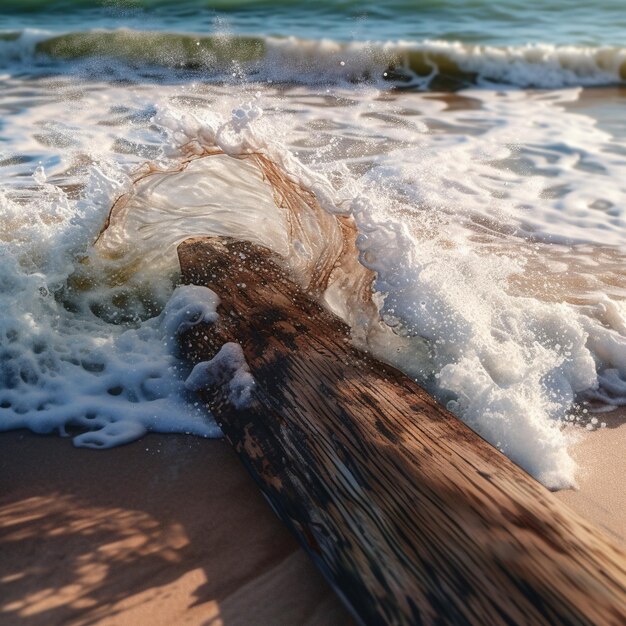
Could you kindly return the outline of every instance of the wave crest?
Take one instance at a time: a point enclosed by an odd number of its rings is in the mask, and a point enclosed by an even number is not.
[[[442,41],[345,42],[327,39],[318,40],[236,35],[199,36],[164,32],[152,32],[121,29],[112,31],[93,31],[70,33],[54,36],[39,32],[6,33],[0,37],[0,57],[7,61],[38,61],[46,63],[101,59],[112,60],[134,67],[153,66],[178,70],[200,70],[208,80],[226,80],[235,75],[263,81],[306,84],[332,84],[350,82],[371,82],[379,86],[450,90],[487,82],[525,87],[550,88],[619,84],[626,81],[626,47],[558,46],[551,44],[499,47]]]

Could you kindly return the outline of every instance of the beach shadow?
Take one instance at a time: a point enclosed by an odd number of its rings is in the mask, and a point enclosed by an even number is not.
[[[149,436],[137,443],[103,452],[74,448],[68,440],[13,431],[0,436],[0,624],[13,625],[180,623],[181,618],[188,624],[304,623],[345,624],[348,620],[340,606],[311,563],[275,517],[227,443],[182,436]]]

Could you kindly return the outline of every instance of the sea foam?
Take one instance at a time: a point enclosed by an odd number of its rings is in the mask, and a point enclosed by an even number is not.
[[[108,291],[101,285],[92,290],[81,288],[71,280],[88,256],[88,241],[82,237],[93,235],[86,210],[81,221],[76,219],[81,213],[60,191],[44,189],[38,215],[22,227],[21,236],[7,239],[1,242],[0,306],[3,312],[0,322],[0,429],[28,428],[34,432],[72,435],[76,446],[105,448],[132,441],[150,431],[167,432],[186,432],[208,437],[219,436],[220,431],[211,418],[194,405],[184,386],[185,366],[175,357],[175,336],[197,322],[215,319],[216,296],[202,287],[177,287],[160,316],[133,323],[108,322],[95,313],[94,301],[106,306],[99,293]],[[2,196],[0,204],[4,215],[17,219],[24,209]],[[41,186],[47,185],[43,171],[38,168],[35,180]],[[51,244],[45,253],[35,251],[39,241]],[[83,281],[88,279],[84,269],[80,272]],[[90,279],[96,284],[99,277],[95,273]],[[92,186],[92,198],[99,195]]]
[[[619,301],[623,210],[619,203],[623,166],[609,130],[598,128],[590,117],[567,108],[578,103],[579,90],[539,93],[475,90],[444,97],[427,94],[383,94],[373,87],[313,91],[303,88],[288,91],[255,84],[237,88],[201,85],[182,98],[178,86],[143,86],[136,92],[95,82],[80,95],[72,109],[73,127],[62,132],[77,147],[58,149],[44,121],[63,118],[64,100],[43,100],[7,128],[4,136],[17,153],[41,155],[47,166],[41,171],[36,159],[13,166],[18,174],[36,174],[30,188],[7,189],[1,204],[2,304],[0,420],[2,427],[74,433],[77,444],[104,448],[154,430],[216,436],[220,431],[184,385],[189,373],[173,351],[178,327],[214,317],[215,296],[176,291],[176,245],[188,236],[220,234],[249,239],[283,255],[295,278],[313,283],[321,268],[331,267],[326,293],[314,293],[350,323],[357,343],[416,378],[464,420],[548,486],[556,488],[575,484],[575,468],[568,451],[571,438],[565,425],[588,410],[621,404],[626,396],[626,315]],[[90,157],[78,200],[56,185],[60,172],[71,170],[73,154]],[[33,137],[32,125],[52,147],[47,151]],[[148,155],[154,155],[150,167],[133,171]],[[114,204],[107,229],[98,236]]]

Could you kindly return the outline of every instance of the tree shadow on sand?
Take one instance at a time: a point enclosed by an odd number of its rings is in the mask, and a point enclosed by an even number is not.
[[[102,452],[72,448],[70,441],[13,432],[0,435],[0,624],[20,625],[161,623],[226,624],[276,623],[347,624],[348,618],[320,576],[272,512],[226,443],[179,436],[150,436],[137,444]]]

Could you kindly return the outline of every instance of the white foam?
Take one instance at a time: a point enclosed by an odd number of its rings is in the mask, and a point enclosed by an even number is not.
[[[314,264],[324,250],[343,245],[334,215],[352,218],[357,225],[360,262],[377,272],[374,298],[385,324],[375,324],[353,308],[354,284],[344,275],[329,298],[374,352],[418,378],[478,431],[552,488],[570,485],[576,480],[563,422],[578,411],[575,400],[622,404],[626,377],[626,321],[621,298],[624,238],[622,139],[597,126],[589,115],[571,110],[582,94],[577,90],[542,93],[476,90],[442,98],[431,94],[383,94],[375,88],[283,91],[261,86],[198,86],[187,93],[192,104],[180,103],[180,86],[142,86],[135,91],[93,83],[71,109],[72,129],[60,98],[40,99],[5,128],[6,146],[17,154],[38,155],[31,163],[14,165],[15,180],[29,180],[27,191],[9,189],[2,201],[2,334],[2,428],[25,426],[39,431],[86,429],[78,443],[106,445],[132,438],[148,429],[218,434],[213,422],[195,409],[183,382],[187,373],[170,350],[179,324],[212,319],[215,301],[172,300],[165,317],[151,320],[171,295],[176,243],[193,234],[222,234],[246,238],[293,257],[294,268]],[[294,238],[295,226],[276,205],[277,197],[252,160],[238,157],[257,153],[270,157],[304,190],[313,192],[326,212],[301,214],[303,236]],[[54,182],[86,154],[94,160],[81,201],[68,198]],[[127,170],[149,149],[165,171],[132,184]],[[131,191],[127,204],[94,250],[91,246],[113,200]],[[57,147],[48,133],[42,142],[35,138],[50,118],[65,126],[74,148]],[[180,158],[217,144],[226,154],[201,159],[179,172]],[[32,181],[39,159],[52,164]],[[130,120],[120,122],[120,107]]]
[[[285,154],[281,144],[263,134],[266,129],[246,126],[247,138],[236,145],[244,151],[265,150],[317,197],[330,213],[351,214],[357,223],[360,261],[377,274],[375,285],[381,316],[404,340],[404,346],[375,334],[370,337],[370,348],[389,361],[420,377],[434,392],[475,429],[552,489],[575,485],[575,465],[567,451],[573,435],[564,427],[577,397],[622,403],[625,363],[613,366],[626,351],[626,334],[614,300],[608,300],[608,327],[600,326],[601,308],[586,309],[513,293],[510,286],[511,277],[522,276],[530,259],[496,230],[488,241],[501,249],[494,255],[475,243],[473,224],[485,218],[505,232],[531,233],[535,239],[565,243],[624,243],[620,220],[593,213],[558,197],[551,202],[543,192],[557,181],[571,186],[572,199],[586,185],[594,202],[606,194],[621,194],[621,178],[609,169],[620,164],[603,153],[613,138],[596,128],[590,118],[564,111],[563,104],[577,100],[578,91],[538,95],[466,93],[483,107],[449,114],[451,129],[445,136],[425,135],[418,125],[419,148],[405,145],[406,130],[394,125],[370,124],[336,106],[327,112],[335,121],[340,120],[354,132],[384,134],[395,146],[375,158],[361,179],[341,173],[346,185],[338,190],[328,183],[337,163],[312,161],[311,168]],[[532,153],[541,145],[548,154],[552,171],[546,174],[513,173],[501,164],[516,154],[511,141],[517,141],[538,173],[546,164]],[[445,106],[421,99],[418,107],[435,112],[439,121],[445,121]],[[582,160],[601,162],[604,169],[586,170],[587,181],[575,166]],[[569,264],[553,264],[548,256],[544,263],[558,274]],[[467,137],[467,124],[479,130],[469,143]],[[323,119],[324,109],[315,109],[310,121]],[[431,356],[426,360],[419,340],[425,341]],[[393,108],[400,108],[410,100],[399,97]],[[367,91],[360,111],[369,111]],[[558,219],[551,218],[551,211],[559,211]]]
[[[553,305],[507,294],[506,278],[519,269],[514,261],[501,258],[495,263],[470,249],[446,248],[441,240],[414,242],[406,228],[390,228],[385,219],[376,229],[376,206],[363,198],[354,204],[357,223],[366,225],[358,243],[362,261],[377,272],[375,288],[382,296],[380,310],[384,319],[402,333],[424,337],[430,346],[434,378],[430,384],[440,398],[478,432],[552,489],[572,486],[575,466],[567,452],[569,436],[559,425],[578,393],[598,386],[595,358],[586,345],[588,337],[583,317],[567,305]],[[393,361],[395,356],[382,345],[377,348],[384,358]]]
[[[518,46],[499,47],[432,40],[419,41],[353,42],[341,42],[330,40],[305,40],[290,38],[267,38],[267,59],[260,73],[262,78],[282,82],[326,83],[368,79],[378,82],[386,76],[390,63],[404,75],[404,81],[413,86],[428,87],[434,78],[442,74],[466,79],[475,74],[482,80],[527,87],[550,88],[614,84],[624,81],[626,50],[622,48],[574,46],[561,46],[541,43]],[[417,73],[416,59],[421,72]]]
[[[307,168],[276,150],[276,143],[257,133],[247,136],[247,150],[264,148],[316,195],[330,212],[352,214],[359,231],[357,242],[362,263],[377,273],[375,288],[382,318],[410,343],[415,338],[426,340],[430,354],[429,362],[415,352],[413,363],[407,363],[407,351],[373,337],[370,346],[384,358],[420,376],[457,413],[486,438],[552,489],[574,485],[575,465],[567,451],[573,434],[562,427],[577,396],[621,404],[626,368],[619,356],[626,354],[625,326],[613,300],[603,304],[608,328],[599,324],[602,309],[586,310],[563,303],[552,303],[511,292],[508,281],[524,272],[527,259],[514,253],[491,255],[472,242],[471,217],[476,214],[498,222],[499,228],[530,232],[547,241],[605,243],[611,235],[615,244],[623,244],[623,231],[604,217],[597,215],[598,232],[563,200],[547,201],[541,190],[558,180],[572,184],[571,195],[579,194],[581,184],[603,195],[621,184],[619,176],[591,171],[585,181],[569,155],[574,151],[612,167],[602,153],[612,137],[596,129],[588,117],[566,113],[561,104],[576,100],[577,92],[531,97],[507,93],[495,97],[471,92],[467,95],[481,100],[483,108],[457,114],[465,122],[491,129],[468,144],[465,127],[442,138],[421,135],[419,149],[405,146],[378,156],[362,179],[347,178],[348,184],[337,192],[320,173],[332,170],[324,164]],[[540,184],[539,174],[528,184],[528,173],[515,175],[495,162],[512,157],[511,141],[524,139],[524,150],[530,152],[552,135],[562,139],[554,148],[547,148],[553,169]],[[378,125],[375,130],[393,136],[397,129]],[[516,193],[524,204],[518,213],[511,194]],[[552,210],[561,210],[558,221],[545,216]],[[360,193],[350,206],[341,199]],[[547,124],[558,112],[563,122]],[[336,108],[329,111],[335,120],[342,119]],[[506,195],[497,193],[500,180]],[[516,221],[523,210],[525,220]],[[376,187],[378,195],[366,190]],[[540,158],[533,167],[541,168]]]
[[[50,191],[43,171],[38,170],[37,182],[44,186],[35,219],[24,224],[21,237],[5,240],[0,246],[2,264],[0,304],[3,313],[0,324],[0,429],[27,428],[40,433],[73,434],[76,446],[105,448],[128,442],[148,432],[187,432],[208,437],[219,436],[220,430],[211,419],[191,403],[183,382],[185,368],[173,353],[174,335],[201,320],[215,320],[216,297],[210,291],[199,287],[187,287],[176,290],[161,316],[135,324],[108,323],[92,311],[94,301],[106,307],[109,303],[99,295],[104,291],[108,298],[115,298],[115,292],[100,285],[94,290],[71,294],[71,281],[93,234],[94,219],[81,222],[77,217],[88,217],[87,202],[71,203],[60,189]],[[17,219],[19,207],[3,196],[1,206],[3,213]],[[89,198],[99,198],[93,186]],[[91,280],[100,278],[95,268]]]
[[[455,42],[433,41],[424,43],[424,49],[432,53],[442,55],[457,63],[464,71],[478,74],[483,79],[525,87],[554,88],[573,86],[587,86],[620,82],[624,79],[623,67],[626,60],[626,50],[622,48],[571,46],[562,46],[541,43],[499,48],[494,46],[468,45]]]
[[[224,344],[216,355],[211,360],[197,363],[185,382],[187,389],[194,391],[226,386],[228,390],[228,401],[234,408],[241,410],[249,407],[251,403],[255,382],[246,361],[241,346],[233,341]]]
[[[218,317],[216,310],[220,300],[215,293],[203,286],[190,285],[178,286],[167,303],[161,315],[162,319],[161,326],[165,332],[167,337],[175,338],[200,323],[213,323],[217,321]]]

